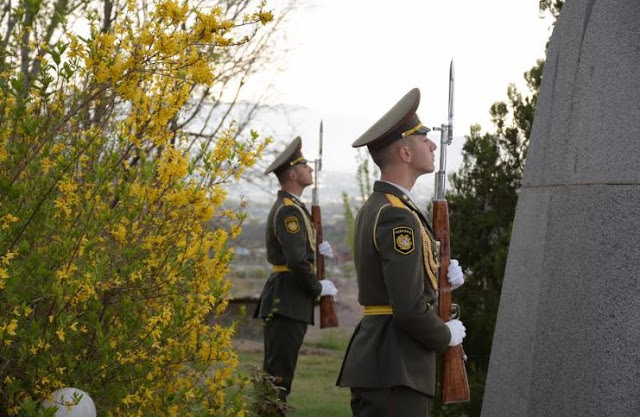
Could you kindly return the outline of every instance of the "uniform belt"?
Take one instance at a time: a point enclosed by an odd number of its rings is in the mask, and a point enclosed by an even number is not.
[[[391,306],[389,305],[372,305],[370,306],[364,306],[364,314],[365,316],[372,315],[393,315],[393,311]]]
[[[272,268],[272,272],[284,272],[291,271],[291,269],[286,265],[273,265]]]
[[[286,265],[272,265],[272,272],[285,272],[292,271],[292,269]],[[316,268],[315,267],[314,263],[310,263],[310,267],[312,270]]]

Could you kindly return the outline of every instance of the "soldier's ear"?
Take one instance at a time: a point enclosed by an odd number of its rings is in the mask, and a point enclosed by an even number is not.
[[[409,143],[407,141],[401,140],[396,150],[397,153],[401,161],[409,163],[412,159],[411,147]]]
[[[278,179],[280,184],[282,185],[287,183],[294,179],[295,179],[294,167],[290,167],[280,172],[277,176]]]
[[[298,175],[295,164],[287,170],[285,174],[285,182],[293,182],[297,179]]]

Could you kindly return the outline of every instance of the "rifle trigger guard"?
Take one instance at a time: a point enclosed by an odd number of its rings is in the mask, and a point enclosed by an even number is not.
[[[461,310],[459,305],[457,304],[452,304],[451,307],[451,319],[459,319],[461,315]]]

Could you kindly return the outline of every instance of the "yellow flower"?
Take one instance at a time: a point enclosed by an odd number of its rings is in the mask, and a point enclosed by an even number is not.
[[[11,225],[11,224],[16,222],[19,221],[19,217],[14,216],[10,213],[6,213],[2,218],[0,223],[0,227],[3,231],[4,230],[8,229]]]
[[[9,276],[7,271],[4,268],[0,267],[0,289],[3,289],[5,284],[4,285],[4,281],[8,279]]]
[[[16,330],[18,326],[18,322],[17,319],[12,319],[8,325],[7,324],[5,330],[8,335],[15,336],[16,334]],[[0,329],[2,328],[1,326]]]
[[[9,252],[4,255],[5,256],[0,257],[0,260],[3,265],[8,265],[11,260],[16,256],[16,253],[14,252]]]
[[[116,241],[122,244],[126,243],[126,237],[127,231],[125,227],[121,224],[120,224],[110,231],[110,232]]]
[[[72,34],[66,34],[70,39],[69,52],[68,56],[73,59],[74,58],[78,58],[82,59],[82,58],[86,57],[86,52],[84,48],[80,43],[77,38],[77,37]]]
[[[158,5],[156,13],[158,18],[164,18],[169,20],[171,24],[175,25],[181,23],[185,21],[188,11],[189,10],[187,4],[180,6],[176,2],[172,1],[164,1]]]
[[[65,334],[63,329],[60,329],[55,332],[58,337],[59,340],[61,341],[65,341]]]
[[[261,11],[255,15],[260,22],[263,25],[269,22],[273,21],[273,13],[270,11]]]
[[[211,84],[214,80],[214,76],[207,62],[200,60],[191,66],[190,71],[193,78],[194,82],[207,85]]]
[[[51,169],[53,164],[52,163],[51,159],[48,157],[43,157],[41,161],[41,167],[42,171],[44,174],[48,174]]]

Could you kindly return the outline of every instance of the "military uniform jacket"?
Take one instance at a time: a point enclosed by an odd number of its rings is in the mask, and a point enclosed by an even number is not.
[[[315,248],[315,230],[309,213],[302,202],[292,194],[279,189],[277,198],[268,215],[266,227],[266,239],[267,259],[270,264],[274,265],[276,270],[289,269],[271,273],[262,291],[255,314],[253,318],[266,318],[273,314],[284,316],[310,324],[314,324],[314,301],[320,295],[321,287],[314,270]]]
[[[445,351],[451,337],[449,329],[438,316],[435,307],[437,282],[436,275],[437,271],[435,245],[431,228],[425,217],[402,191],[391,184],[379,181],[374,184],[374,191],[358,213],[356,219],[354,243],[354,258],[359,290],[359,303],[364,306],[391,306],[393,314],[365,315],[357,326],[352,337],[336,385],[363,388],[386,388],[396,386],[406,386],[433,397],[435,390],[436,355]]]

